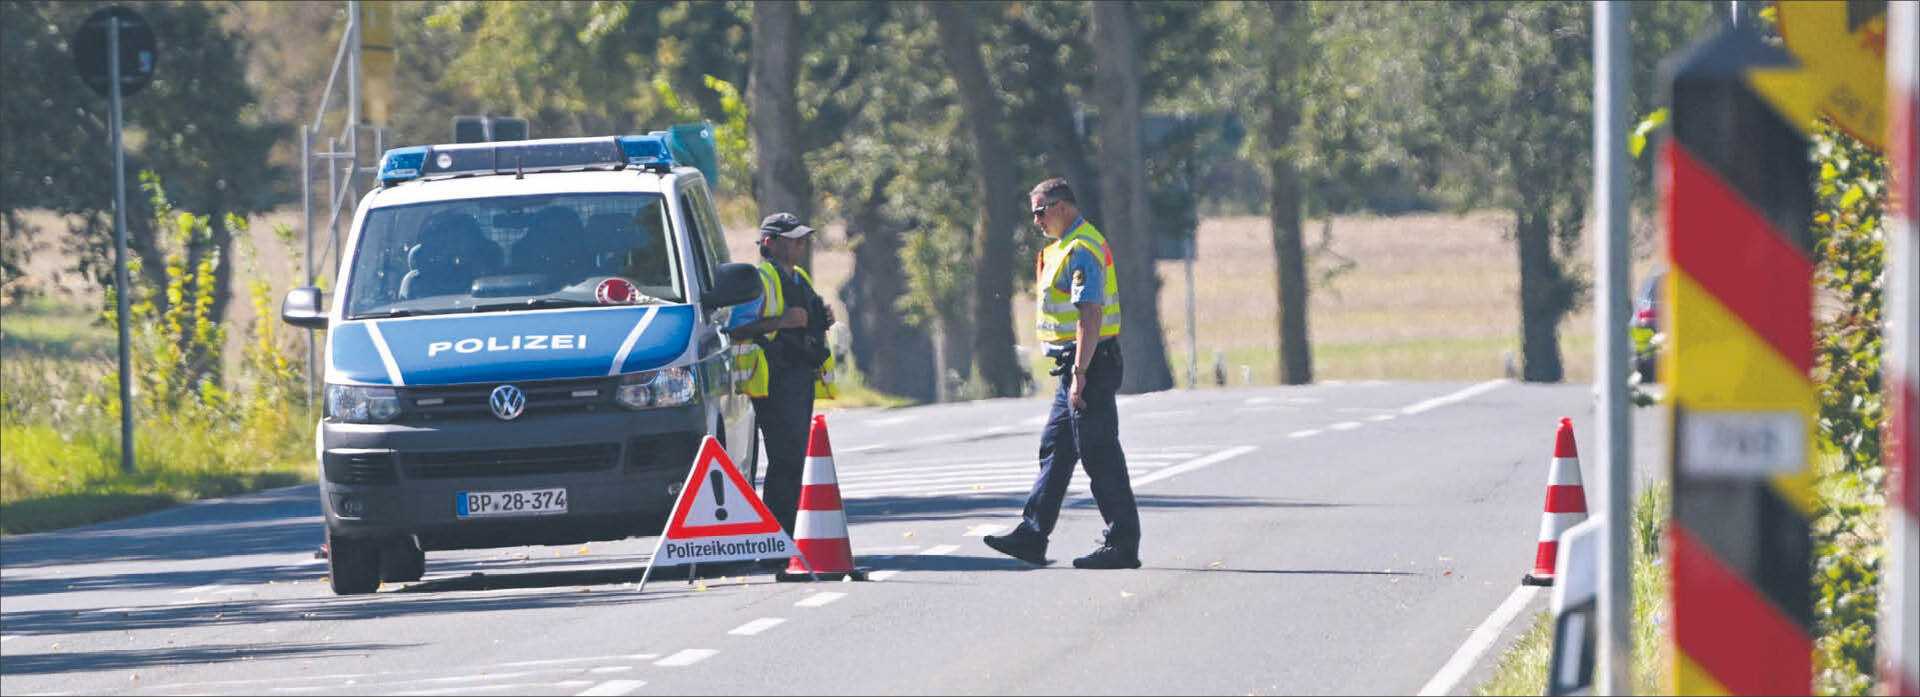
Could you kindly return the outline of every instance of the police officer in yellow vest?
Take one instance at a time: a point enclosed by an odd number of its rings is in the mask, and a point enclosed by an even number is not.
[[[760,229],[760,248],[763,260],[758,266],[764,293],[756,308],[752,302],[737,307],[729,334],[734,341],[736,381],[751,397],[768,464],[763,484],[763,499],[780,524],[791,534],[794,526],[817,383],[831,366],[824,333],[834,320],[830,309],[815,291],[809,274],[795,264],[804,256],[813,230],[790,213],[776,213],[765,218]]]
[[[1067,181],[1057,177],[1038,184],[1029,195],[1035,222],[1052,242],[1041,251],[1037,264],[1038,338],[1058,364],[1053,374],[1061,377],[1039,449],[1039,474],[1027,499],[1021,523],[1007,535],[988,535],[984,542],[997,551],[1034,564],[1046,564],[1045,553],[1076,463],[1084,463],[1095,501],[1107,525],[1104,542],[1092,553],[1074,560],[1077,569],[1139,569],[1140,521],[1124,454],[1119,441],[1115,397],[1124,370],[1118,341],[1122,316],[1112,251],[1103,236],[1080,215]]]

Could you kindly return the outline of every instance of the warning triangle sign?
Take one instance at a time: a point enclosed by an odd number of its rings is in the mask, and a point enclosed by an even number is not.
[[[783,531],[781,527],[714,437],[708,435],[704,441],[670,519],[664,537],[679,540]]]
[[[757,495],[713,436],[707,436],[704,440],[650,561],[648,571],[655,565],[676,565],[789,557],[797,553],[797,546]]]

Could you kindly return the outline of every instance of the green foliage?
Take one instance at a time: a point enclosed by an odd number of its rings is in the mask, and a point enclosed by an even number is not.
[[[299,481],[310,468],[312,410],[306,403],[301,375],[276,327],[269,285],[260,279],[250,285],[255,314],[237,373],[223,378],[213,368],[221,363],[227,328],[214,316],[214,277],[228,260],[213,252],[190,262],[188,252],[214,233],[210,217],[175,209],[156,175],[143,171],[141,178],[157,216],[153,228],[165,232],[163,287],[135,284],[130,311],[136,423],[136,472],[120,471],[118,380],[110,354],[78,355],[61,352],[24,352],[12,343],[0,370],[0,437],[7,445],[0,453],[0,505],[6,506],[3,530],[10,533],[85,523],[192,499]],[[232,215],[225,222],[229,230],[246,231],[245,220]],[[116,322],[108,309],[105,326]]]
[[[1874,642],[1880,573],[1886,537],[1882,515],[1887,484],[1880,433],[1887,416],[1882,394],[1885,258],[1886,158],[1841,132],[1825,125],[1814,137],[1816,203],[1812,224],[1816,263],[1816,287],[1824,301],[1816,306],[1832,312],[1817,319],[1815,380],[1820,394],[1819,435],[1823,453],[1817,462],[1819,509],[1813,524],[1815,551],[1816,693],[1842,695],[1870,694],[1875,689]]]

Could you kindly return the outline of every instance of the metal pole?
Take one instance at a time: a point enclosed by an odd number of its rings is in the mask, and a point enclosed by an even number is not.
[[[1628,128],[1630,49],[1628,34],[1629,4],[1600,0],[1594,3],[1594,48],[1593,201],[1600,234],[1595,236],[1596,321],[1596,391],[1598,398],[1600,459],[1606,471],[1605,484],[1600,490],[1607,531],[1601,542],[1601,580],[1598,602],[1600,633],[1597,669],[1598,695],[1622,695],[1631,692],[1629,675],[1632,659],[1631,626],[1631,425],[1627,399],[1629,181],[1625,138]]]
[[[1186,321],[1188,357],[1187,378],[1189,389],[1197,388],[1197,347],[1195,277],[1194,265],[1197,248],[1197,230],[1186,239],[1184,267],[1187,290],[1186,301]]]
[[[302,230],[305,238],[305,254],[303,258],[303,286],[313,286],[315,278],[314,253],[315,238],[313,224],[311,179],[313,129],[303,125],[301,131],[302,176],[301,181],[303,224]],[[307,353],[306,372],[307,394],[310,406],[316,404],[319,380],[317,339],[315,330],[310,329],[306,331]]]
[[[1740,13],[1740,4],[1739,0],[1728,0],[1729,21],[1731,26],[1736,27],[1741,26]]]
[[[107,54],[110,82],[111,134],[115,171],[116,307],[118,338],[118,363],[121,412],[121,470],[129,475],[135,471],[135,450],[130,360],[130,336],[129,323],[131,284],[127,264],[128,250],[126,216],[125,166],[122,136],[122,96],[119,54],[119,17],[110,17],[108,24],[108,41]]]

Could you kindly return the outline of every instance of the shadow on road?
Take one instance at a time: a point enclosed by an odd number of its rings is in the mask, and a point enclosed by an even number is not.
[[[54,566],[158,560],[195,560],[230,556],[313,551],[324,538],[317,490],[312,485],[248,496],[235,500],[188,505],[137,518],[74,530],[7,537],[0,549],[0,565],[10,570]]]
[[[0,675],[21,675],[132,669],[163,666],[216,663],[243,660],[253,661],[367,655],[377,651],[414,646],[410,644],[231,644],[116,651],[82,651],[36,654],[9,653],[4,662],[0,662]]]
[[[983,511],[1002,510],[1015,517],[1025,498],[1025,493],[995,493],[936,497],[891,496],[849,499],[844,502],[852,523],[878,519],[889,522],[912,521],[936,521],[979,517]],[[1144,511],[1155,509],[1231,509],[1342,508],[1370,504],[1362,504],[1203,495],[1156,495],[1136,494],[1137,506]],[[1083,499],[1071,505],[1076,507],[1093,505],[1092,499]]]

